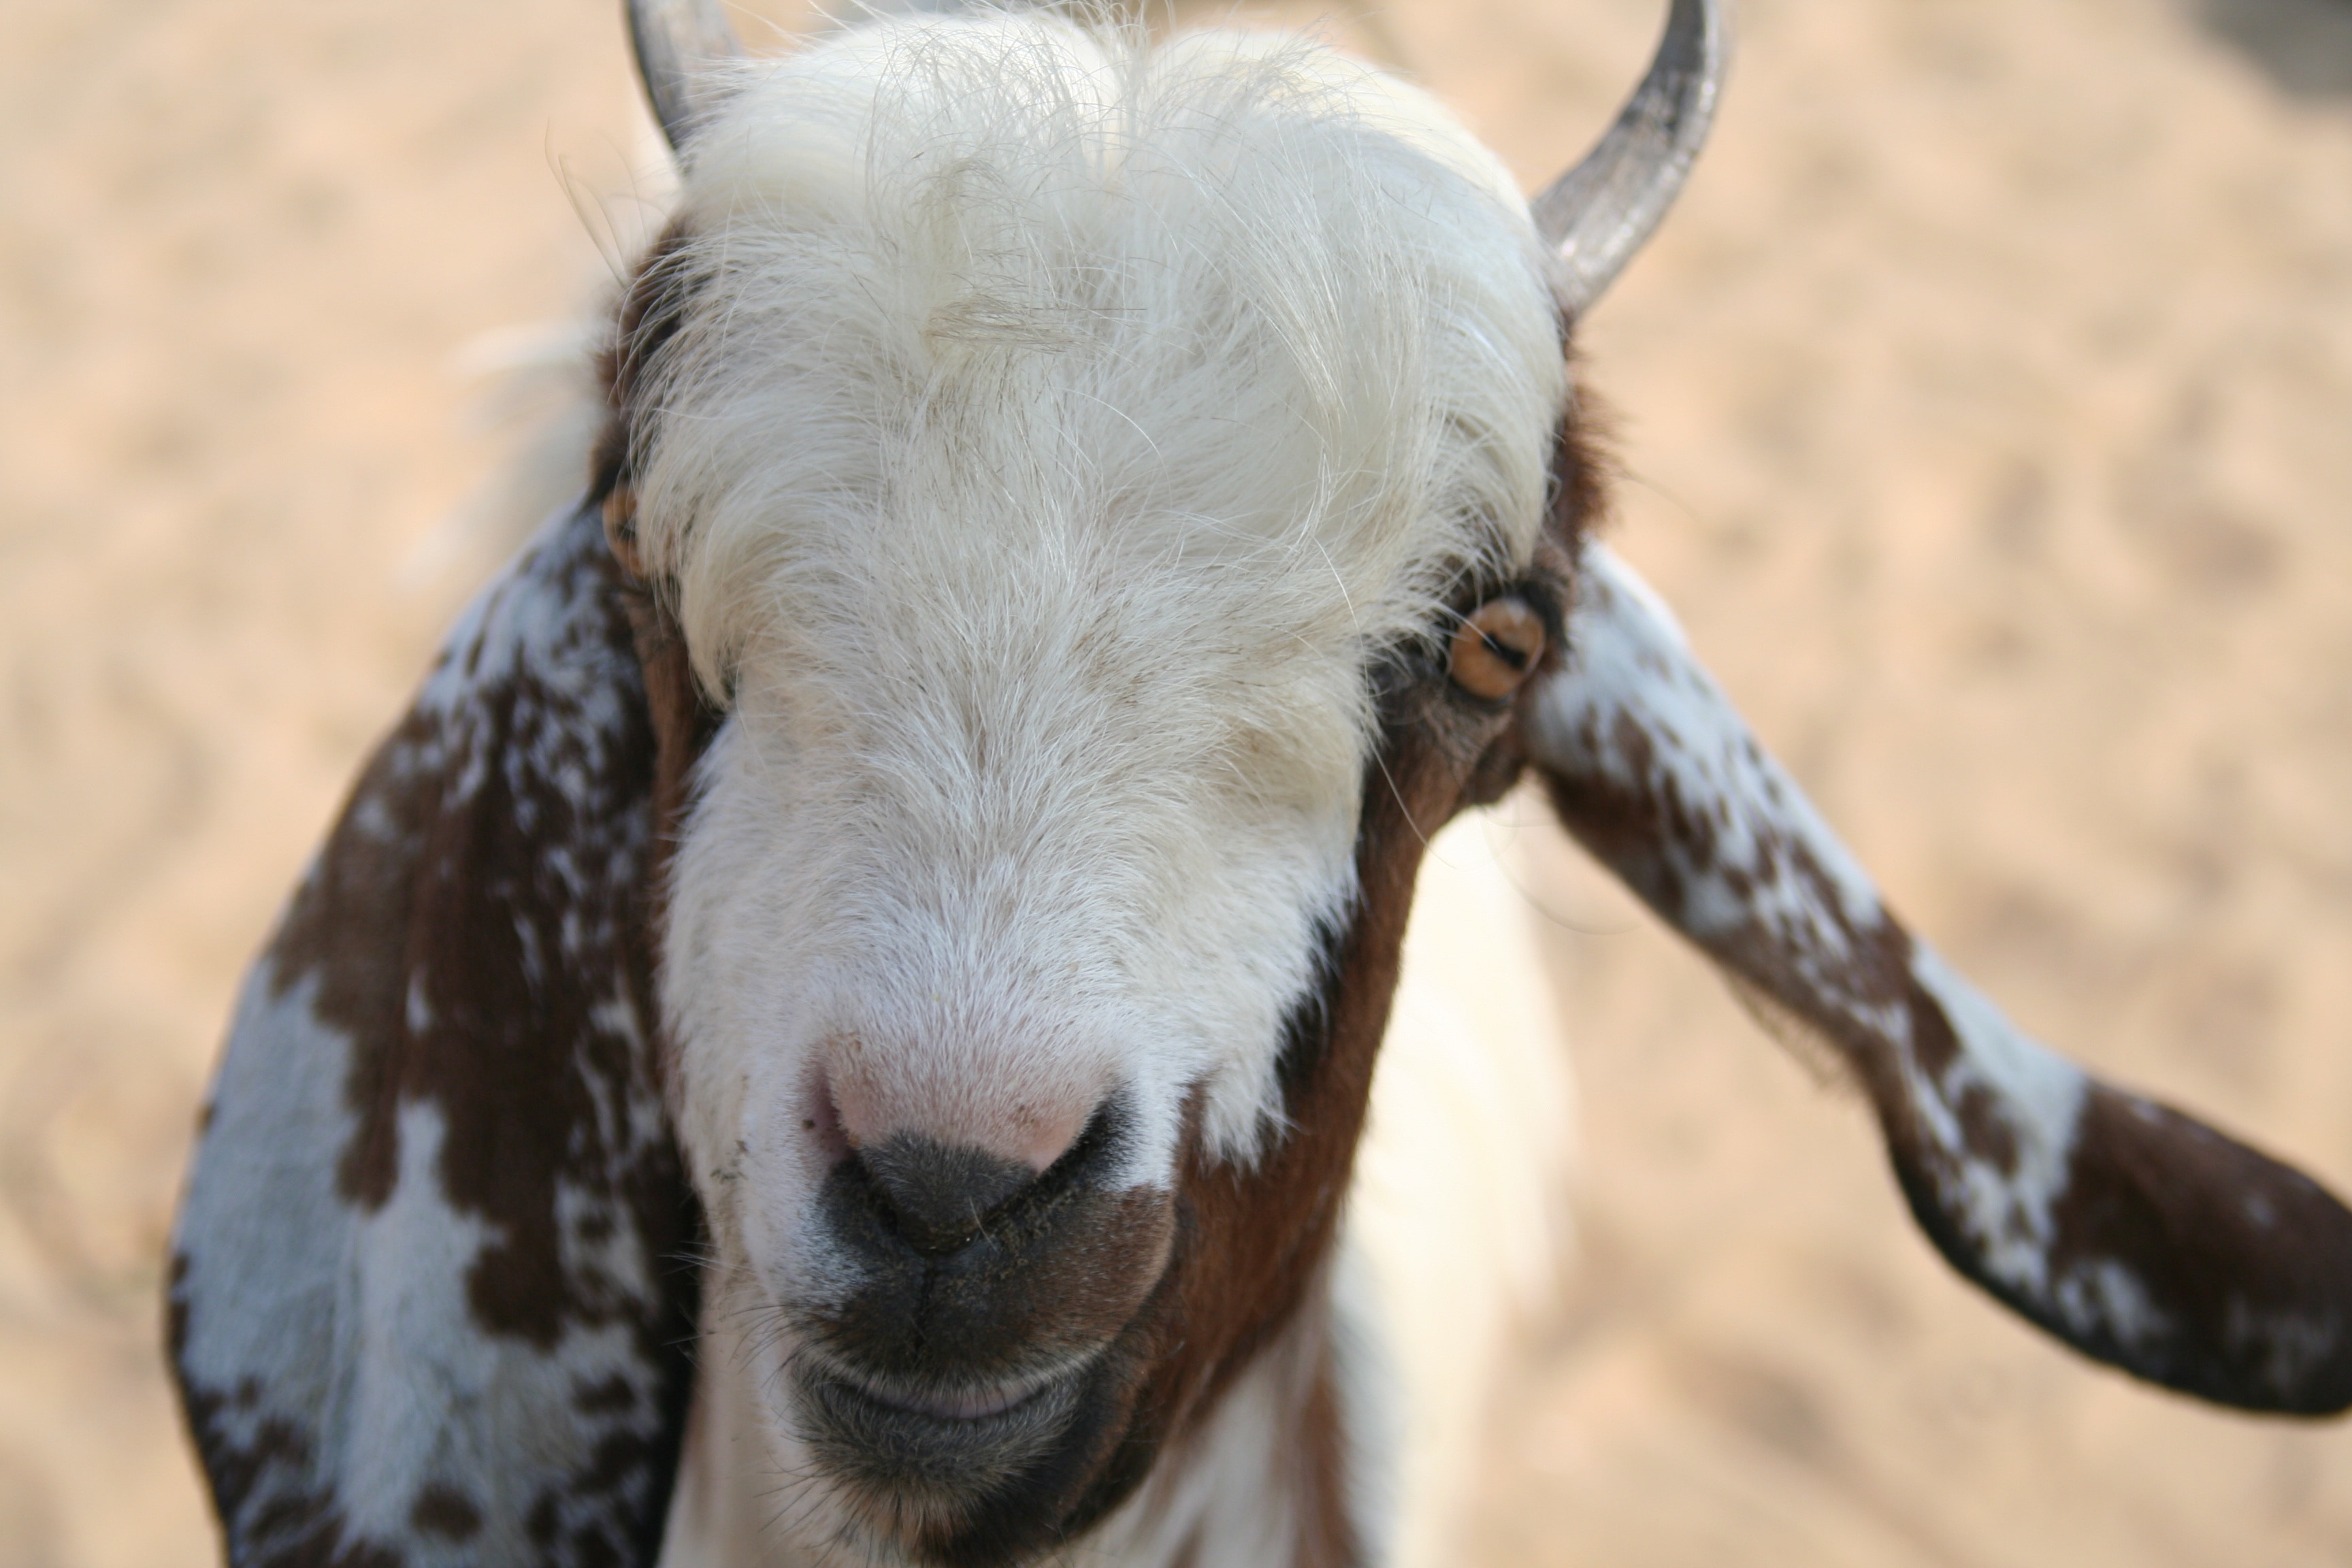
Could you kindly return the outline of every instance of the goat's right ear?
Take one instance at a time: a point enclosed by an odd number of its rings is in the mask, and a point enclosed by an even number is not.
[[[2024,1316],[2086,1353],[2173,1389],[2245,1409],[2316,1415],[2352,1406],[2352,1214],[2310,1179],[2173,1110],[2101,1082],[2026,1037],[1886,911],[1871,881],[1692,656],[1665,606],[1605,546],[1586,546],[1564,664],[1525,699],[1526,742],[1570,831],[1725,970],[1765,1015],[1823,1040],[1871,1097],[1900,1184],[1921,1226],[1956,1268]]]
[[[659,799],[683,781],[656,708],[694,700],[681,654],[642,652],[631,611],[594,508],[583,503],[557,519],[461,620],[405,719],[378,752],[247,983],[217,1077],[174,1237],[170,1337],[184,1406],[235,1563],[654,1563],[678,1454],[696,1321],[700,1217],[664,1110],[653,957]]]

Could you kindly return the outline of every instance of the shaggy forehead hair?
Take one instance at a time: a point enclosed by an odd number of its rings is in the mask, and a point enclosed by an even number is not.
[[[1129,605],[1177,619],[1185,644],[1224,641],[1239,665],[1297,647],[1363,647],[1424,626],[1466,562],[1525,556],[1532,542],[1564,378],[1539,250],[1508,174],[1425,95],[1308,42],[1233,34],[1192,34],[1164,47],[1040,17],[861,28],[790,58],[745,64],[721,118],[695,141],[679,211],[686,238],[662,263],[693,280],[697,295],[656,378],[661,432],[639,475],[650,565],[674,574],[697,667],[715,685],[791,634],[789,606],[826,593],[851,565],[918,574],[942,554],[961,565],[992,547],[1115,569]],[[1207,639],[1181,622],[1226,621]]]
[[[1312,967],[1310,929],[1349,897],[1356,804],[1374,729],[1368,669],[1378,655],[1435,631],[1466,583],[1515,571],[1533,552],[1566,376],[1541,250],[1507,174],[1428,97],[1308,43],[1223,33],[1152,46],[1138,32],[1001,16],[872,25],[789,58],[740,64],[722,108],[691,142],[673,237],[652,265],[660,343],[641,356],[629,452],[646,567],[668,583],[696,668],[769,753],[864,770],[874,788],[831,795],[840,832],[814,834],[812,854],[879,826],[882,795],[924,797],[887,829],[971,879],[983,847],[1033,883],[1063,857],[1097,910],[1119,889],[1124,846],[1156,846],[1137,879],[1244,874],[1286,916],[1267,938],[1261,1037]],[[1245,1144],[1265,1100],[1264,1082],[1210,1096],[1213,1142]],[[904,907],[859,921],[845,876],[828,928],[913,931]],[[993,791],[1024,802],[1023,832],[988,826]],[[1124,906],[1149,912],[1168,890],[1129,885]],[[1091,800],[1059,815],[1038,803],[1060,792]]]

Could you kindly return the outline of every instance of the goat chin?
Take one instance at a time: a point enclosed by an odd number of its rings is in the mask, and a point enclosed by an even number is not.
[[[1327,1342],[1342,1371],[1341,1402],[1356,1464],[1351,1500],[1361,1542],[1386,1544],[1366,1559],[1397,1568],[1434,1568],[1452,1561],[1452,1530],[1475,1468],[1488,1392],[1515,1321],[1551,1289],[1567,1247],[1559,1200],[1569,1163],[1572,1099],[1555,1005],[1539,964],[1533,905],[1515,847],[1516,796],[1495,810],[1465,814],[1433,840],[1419,878],[1398,999],[1375,1079],[1369,1130],[1359,1152],[1345,1245],[1317,1301],[1226,1394],[1218,1412],[1076,1550],[1077,1560],[1121,1568],[1277,1561],[1297,1506],[1271,1479],[1289,1472],[1271,1451],[1281,1411]],[[720,1289],[708,1298],[695,1403],[661,1562],[662,1568],[735,1568],[753,1562],[827,1564],[824,1547],[797,1539],[785,1550],[815,1553],[776,1560],[785,1520],[805,1517],[814,1505],[771,1466],[751,1347],[737,1343]],[[845,1542],[845,1562],[871,1563],[868,1542]]]

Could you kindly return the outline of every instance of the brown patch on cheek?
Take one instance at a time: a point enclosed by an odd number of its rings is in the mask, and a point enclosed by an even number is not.
[[[1414,879],[1426,841],[1458,808],[1473,769],[1431,731],[1423,702],[1445,700],[1434,691],[1409,696],[1366,780],[1357,856],[1360,898],[1319,994],[1295,1015],[1293,1046],[1312,1067],[1290,1083],[1285,1100],[1291,1129],[1248,1171],[1209,1160],[1194,1134],[1179,1181],[1175,1259],[1129,1332],[1129,1344],[1142,1370],[1127,1433],[1071,1523],[1075,1530],[1099,1517],[1134,1488],[1167,1444],[1190,1433],[1233,1382],[1291,1322],[1330,1258],[1366,1111],[1377,1049],[1389,1018]],[[1343,1436],[1328,1377],[1303,1409],[1297,1452],[1318,1475],[1298,1495],[1313,1502],[1297,1563],[1339,1565],[1359,1560],[1344,1506]]]
[[[996,1299],[1042,1328],[1034,1342],[1050,1345],[1057,1336],[1074,1347],[1098,1345],[1133,1319],[1150,1288],[1163,1273],[1174,1242],[1174,1205],[1169,1194],[1150,1190],[1105,1194],[1099,1212],[1082,1213],[1071,1226],[1080,1238],[1050,1269],[1034,1271],[1029,1279],[1002,1281],[1006,1288]]]
[[[1175,1259],[1126,1339],[1141,1370],[1126,1436],[1097,1478],[1070,1527],[1079,1530],[1132,1491],[1167,1444],[1193,1431],[1217,1398],[1294,1319],[1331,1255],[1365,1118],[1377,1052],[1390,1016],[1413,887],[1426,842],[1461,808],[1498,799],[1527,765],[1518,722],[1465,714],[1440,672],[1391,688],[1377,762],[1366,771],[1357,849],[1358,901],[1347,929],[1336,936],[1323,985],[1295,1012],[1284,1059],[1303,1065],[1284,1079],[1287,1132],[1249,1171],[1210,1161],[1201,1151],[1196,1110],[1180,1176]],[[1293,1451],[1307,1468],[1298,1494],[1306,1506],[1296,1563],[1337,1568],[1360,1560],[1346,1505],[1346,1437],[1328,1352],[1300,1411]],[[1592,423],[1581,405],[1558,432],[1547,522],[1528,579],[1565,606],[1584,529],[1601,516],[1606,498]],[[1565,645],[1553,626],[1538,675],[1557,668]]]

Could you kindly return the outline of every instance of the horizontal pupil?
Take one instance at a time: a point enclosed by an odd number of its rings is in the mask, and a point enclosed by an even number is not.
[[[1486,648],[1516,671],[1524,670],[1528,662],[1528,656],[1524,651],[1499,642],[1493,637],[1482,630],[1480,634],[1481,640]]]

